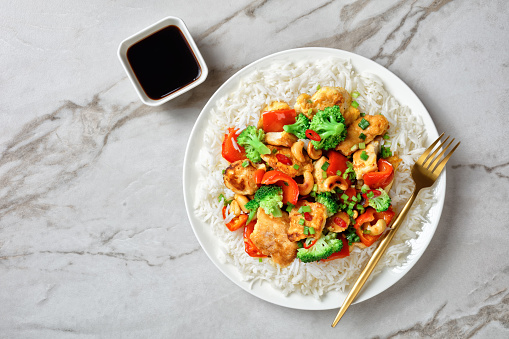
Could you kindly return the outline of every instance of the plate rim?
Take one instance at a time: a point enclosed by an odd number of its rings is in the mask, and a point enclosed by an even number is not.
[[[212,95],[202,109],[192,129],[186,146],[183,165],[183,187],[184,201],[189,222],[194,233],[201,247],[209,258],[219,270],[222,273],[234,283],[250,294],[273,304],[294,309],[307,310],[327,310],[339,308],[342,302],[341,298],[346,297],[346,292],[330,291],[323,295],[337,295],[337,303],[331,305],[318,301],[318,304],[310,301],[317,299],[311,295],[300,295],[312,303],[305,305],[300,305],[289,302],[283,302],[278,299],[274,300],[260,293],[253,288],[248,288],[246,282],[239,280],[231,270],[223,266],[234,266],[226,263],[220,263],[218,258],[204,245],[202,235],[199,234],[191,216],[194,211],[194,205],[186,189],[189,182],[187,171],[190,165],[190,149],[196,137],[195,135],[207,117],[206,110],[210,111],[212,105],[223,90],[233,82],[238,81],[238,76],[259,64],[271,59],[287,54],[313,52],[328,53],[333,56],[349,60],[355,70],[354,60],[366,63],[375,68],[379,68],[392,78],[389,83],[395,81],[413,95],[415,103],[420,106],[418,110],[424,112],[424,116],[416,114],[425,120],[429,120],[425,123],[428,134],[427,146],[431,143],[429,139],[429,132],[438,136],[438,131],[429,113],[415,92],[401,79],[390,70],[372,60],[357,54],[339,49],[323,47],[303,47],[283,50],[258,59],[241,68],[228,78]],[[392,269],[404,266],[403,272],[396,275],[392,282],[375,293],[367,294],[362,292],[353,303],[358,303],[376,296],[396,284],[419,260],[429,245],[439,224],[445,200],[446,182],[446,168],[437,182],[435,195],[437,200],[428,210],[435,209],[436,216],[431,222],[431,228],[426,236],[422,245],[424,248],[416,253],[413,259],[401,266],[385,268],[376,276],[372,280],[376,279]],[[381,78],[378,74],[372,73],[381,79],[386,90],[388,85],[385,75]],[[277,291],[288,301],[290,297],[285,297],[281,292],[265,282],[267,288]],[[424,232],[423,228],[418,235],[413,241],[420,239]],[[407,257],[412,253],[413,244]],[[238,269],[234,267],[239,276]],[[394,96],[393,92],[387,91]]]

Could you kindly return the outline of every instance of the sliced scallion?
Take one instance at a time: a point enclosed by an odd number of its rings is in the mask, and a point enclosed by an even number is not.
[[[368,126],[369,128],[370,123],[364,118],[362,118],[361,123],[360,121],[358,125],[361,129],[365,130]]]
[[[369,159],[369,157],[367,153],[365,152],[367,151],[362,151],[361,155],[360,156],[361,159],[365,161]]]
[[[356,108],[360,105],[355,101],[352,101],[351,106],[355,108]]]

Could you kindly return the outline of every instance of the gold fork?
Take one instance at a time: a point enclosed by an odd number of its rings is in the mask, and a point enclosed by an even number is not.
[[[437,179],[455,150],[460,145],[459,141],[446,156],[445,153],[455,139],[453,138],[441,152],[437,155],[443,145],[449,140],[448,136],[443,142],[439,143],[444,134],[443,132],[425,151],[412,168],[412,176],[415,182],[415,188],[412,194],[408,200],[368,262],[350,291],[345,300],[332,324],[334,328],[358,294],[382,256],[385,252],[404,219],[420,190],[431,186]]]

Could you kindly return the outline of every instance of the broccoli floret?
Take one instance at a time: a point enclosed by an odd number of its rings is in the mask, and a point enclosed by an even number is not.
[[[270,154],[270,150],[263,142],[265,138],[265,132],[261,129],[257,129],[253,126],[248,126],[241,132],[237,138],[237,143],[245,148],[246,155],[252,162],[257,163],[261,162],[262,160],[260,156],[262,154]]]
[[[368,201],[369,206],[373,207],[378,212],[386,211],[390,206],[391,204],[391,200],[388,194],[383,189],[379,188],[378,190],[381,194],[379,196],[373,197],[369,197],[368,195],[369,200]]]
[[[259,205],[259,207],[263,208],[266,214],[271,214],[275,217],[281,217],[282,215],[281,207],[283,206],[282,200],[283,194],[282,188],[276,185],[262,185],[256,192],[254,198]]]
[[[331,232],[326,235],[322,234],[321,236],[313,246],[307,249],[303,248],[299,248],[297,253],[297,257],[303,262],[310,262],[317,261],[328,258],[332,254],[341,250],[343,246],[342,240],[336,238],[336,233]]]
[[[338,212],[340,206],[334,195],[329,192],[325,192],[317,194],[315,198],[316,202],[320,203],[326,207],[327,211],[327,217],[329,217]]]
[[[304,114],[300,113],[297,117],[295,123],[290,125],[284,125],[283,128],[286,132],[293,134],[299,138],[300,139],[306,139],[306,135],[305,133],[308,128],[309,130],[310,122],[310,121]]]
[[[253,219],[257,212],[258,207],[260,206],[258,201],[254,199],[252,199],[247,203],[245,204],[245,208],[250,211],[246,224],[250,224],[248,223]]]
[[[345,121],[340,111],[340,107],[336,105],[331,107],[327,107],[322,110],[318,110],[318,111],[311,121],[309,129],[310,129],[318,133],[321,139],[320,141],[311,141],[315,149],[322,149],[327,150],[336,147],[346,136],[347,130],[344,123]]]

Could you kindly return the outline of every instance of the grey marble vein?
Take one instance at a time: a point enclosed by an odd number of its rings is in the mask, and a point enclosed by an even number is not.
[[[505,1],[398,0],[302,1],[287,2],[256,0],[201,2],[133,1],[128,4],[95,0],[89,2],[48,0],[44,3],[6,2],[0,12],[0,67],[0,247],[0,337],[4,338],[187,338],[294,337],[362,338],[509,338],[509,263],[507,255],[509,153],[505,125],[509,80],[508,54],[509,4]],[[183,200],[182,167],[187,141],[196,118],[211,95],[234,73],[255,60],[278,51],[308,46],[337,48],[363,55],[391,69],[410,86],[428,109],[435,125],[463,142],[449,164],[445,202],[438,228],[422,258],[400,281],[376,297],[352,306],[337,328],[329,328],[337,311],[304,311],[279,307],[249,294],[227,279],[206,256],[189,225]],[[157,109],[141,104],[115,55],[120,41],[169,14],[183,18],[210,68],[206,83]]]

